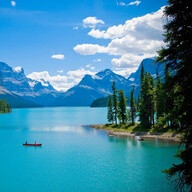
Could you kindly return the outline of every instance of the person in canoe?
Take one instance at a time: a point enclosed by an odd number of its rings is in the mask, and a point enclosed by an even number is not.
[[[35,140],[35,143],[28,143],[27,140],[24,144],[23,142],[23,146],[39,146],[39,147],[43,145],[41,143],[37,143]]]

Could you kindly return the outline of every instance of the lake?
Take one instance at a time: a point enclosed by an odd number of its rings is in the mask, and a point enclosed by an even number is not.
[[[0,191],[7,192],[18,192],[22,191],[29,192],[42,192],[46,191],[51,192],[74,192],[79,191],[84,192],[127,192],[131,191],[138,192],[142,191],[153,192],[170,192],[175,191],[171,182],[167,181],[166,177],[162,170],[170,167],[176,160],[174,156],[177,150],[177,146],[173,143],[156,141],[146,141],[140,142],[134,139],[126,138],[109,137],[105,131],[95,130],[83,125],[103,123],[107,123],[106,117],[107,113],[107,108],[71,107],[59,107],[56,108],[14,109],[11,114],[0,115]],[[21,145],[26,141],[33,143],[35,141],[43,143],[43,147],[25,147]]]

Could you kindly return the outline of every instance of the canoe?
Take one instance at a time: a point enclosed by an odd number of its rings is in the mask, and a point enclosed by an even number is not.
[[[41,147],[43,145],[41,144],[37,144],[39,143],[34,144],[30,144],[26,143],[28,144],[23,144],[23,146],[30,146]]]

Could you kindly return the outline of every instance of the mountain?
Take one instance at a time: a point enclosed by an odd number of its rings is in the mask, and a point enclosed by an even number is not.
[[[50,84],[50,83],[43,80],[35,81],[26,77],[26,76],[23,69],[19,67],[15,68],[10,67],[10,66],[3,62],[0,62],[0,86],[11,93],[11,94],[6,93],[10,98],[10,95],[14,95],[14,99],[16,97],[15,96],[26,101],[33,103],[37,106],[46,106],[54,102],[56,98],[61,94],[53,88]],[[5,98],[5,93],[4,96]]]
[[[1,100],[5,99],[10,105],[13,108],[21,108],[36,107],[42,107],[41,105],[34,103],[30,101],[26,100],[19,96],[12,93],[4,88],[5,87],[0,86],[0,100]]]
[[[150,73],[155,79],[157,71],[158,71],[159,75],[163,75],[163,65],[155,64],[155,58],[147,58],[149,59],[144,59],[141,63],[137,71],[136,72],[131,74],[127,79],[124,77],[117,74],[116,74],[109,69],[104,70],[100,72],[93,76],[89,75],[85,75],[78,85],[75,86],[70,89],[65,93],[56,101],[55,105],[58,106],[88,106],[93,105],[91,106],[98,105],[98,101],[100,103],[104,103],[104,107],[107,104],[103,102],[107,100],[101,98],[106,97],[113,92],[111,88],[113,80],[116,84],[116,89],[121,89],[125,91],[126,97],[129,97],[132,87],[135,86],[135,97],[137,97],[139,93],[140,89],[140,76],[141,66],[143,65],[146,72]],[[95,99],[97,101],[96,102],[92,104],[92,103]]]
[[[94,108],[97,107],[107,107],[108,99],[108,97],[102,97],[104,98],[99,98],[94,100],[91,104],[90,107]]]
[[[56,105],[59,106],[89,106],[92,102],[94,100],[98,98],[105,97],[112,93],[111,85],[114,80],[115,80],[117,89],[124,89],[124,90],[128,88],[128,80],[124,77],[116,74],[109,69],[107,69],[100,72],[93,76],[89,75],[85,75],[78,85],[75,86],[70,89],[61,97],[56,101]]]
[[[146,58],[148,59],[144,59],[139,66],[139,67],[136,72],[132,73],[128,78],[128,80],[129,80],[133,82],[137,85],[141,84],[140,83],[140,76],[142,65],[143,65],[145,72],[148,72],[149,73],[155,78],[158,71],[159,76],[163,76],[164,72],[164,65],[159,63],[155,63],[155,58]]]
[[[121,89],[125,91],[126,97],[129,97],[132,87],[135,86],[135,97],[137,97],[139,93],[140,89],[140,74],[142,64],[146,70],[145,71],[149,73],[155,78],[158,68],[159,75],[162,75],[164,73],[164,69],[163,65],[155,64],[155,58],[149,58],[143,60],[140,65],[137,71],[133,73],[127,78],[124,77],[115,73],[109,69],[106,69],[98,73],[93,76],[89,75],[85,75],[79,83],[79,84],[71,88],[64,93],[56,91],[50,83],[42,79],[36,81],[26,77],[23,69],[19,67],[13,68],[6,64],[7,63],[0,62],[0,99],[5,98],[11,103],[12,107],[25,107],[32,106],[30,107],[43,106],[90,106],[93,101],[100,98],[107,97],[113,92],[111,88],[113,80],[116,84],[116,88]],[[96,105],[99,105],[99,103],[103,103],[107,99],[102,99],[97,101]]]
[[[142,61],[138,68],[136,72],[132,73],[127,79],[132,82],[131,84],[135,86],[135,97],[139,97],[138,96],[140,92],[140,76],[142,65],[143,65],[145,72],[150,73],[154,79],[156,78],[157,74],[157,72],[160,77],[162,77],[164,74],[164,65],[159,63],[155,63],[155,59],[157,58],[153,57],[155,58],[147,58]],[[127,95],[129,98],[130,92],[131,90],[128,91],[129,94]]]

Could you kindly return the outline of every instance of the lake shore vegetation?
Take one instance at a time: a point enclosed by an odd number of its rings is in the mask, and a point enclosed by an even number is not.
[[[5,101],[7,100],[0,100],[0,113],[10,113],[11,112],[11,108],[10,105]]]
[[[164,71],[164,75],[160,77],[157,70],[156,77],[152,77],[149,73],[146,72],[142,65],[140,77],[141,82],[140,89],[140,94],[137,100],[138,102],[136,106],[139,117],[139,123],[135,125],[135,105],[133,99],[134,91],[131,92],[130,101],[131,105],[126,118],[126,119],[132,122],[126,125],[127,121],[122,121],[119,117],[119,121],[115,120],[115,124],[107,125],[102,126],[105,130],[109,129],[116,130],[121,129],[122,132],[128,130],[132,132],[137,129],[140,131],[149,132],[153,131],[159,133],[166,133],[169,129],[174,134],[179,134],[181,144],[185,146],[177,152],[177,156],[180,160],[181,164],[175,164],[170,168],[164,171],[168,176],[168,178],[174,178],[179,191],[192,191],[192,121],[191,123],[192,115],[192,101],[191,97],[192,83],[192,66],[191,68],[192,57],[192,3],[188,0],[169,0],[168,4],[165,8],[164,15],[166,19],[166,24],[164,25],[165,33],[164,35],[165,39],[164,41],[166,46],[161,49],[158,53],[157,62],[164,64],[165,69]],[[120,104],[114,100],[115,98],[113,94],[114,99],[112,100],[113,110],[111,113],[115,113],[115,117],[119,116],[122,117],[120,111],[113,109],[118,109],[117,105]]]

